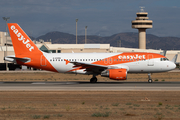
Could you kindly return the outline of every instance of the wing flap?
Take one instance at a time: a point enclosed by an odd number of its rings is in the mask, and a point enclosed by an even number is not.
[[[86,67],[85,66],[87,67],[92,66],[90,67],[95,67],[108,68],[108,66],[106,66],[95,64],[88,63],[78,62],[69,62],[75,65],[74,67],[78,66],[77,67],[82,66]]]

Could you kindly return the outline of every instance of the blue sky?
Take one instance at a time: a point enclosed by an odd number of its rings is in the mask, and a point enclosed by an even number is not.
[[[163,37],[168,36],[180,37],[179,26],[180,28],[180,0],[1,0],[0,9],[0,17],[10,17],[10,20],[7,21],[13,23],[18,23],[25,31],[29,35],[36,37],[48,33],[46,32],[57,31],[69,33],[75,35],[76,31],[76,23],[75,21],[78,17],[78,35],[84,35],[85,31],[85,26],[88,26],[87,30],[87,34],[90,35],[109,36],[117,33],[128,32],[138,32],[138,29],[131,29],[131,21],[136,19],[136,13],[140,10],[139,6],[144,6],[146,11],[148,12],[148,16],[150,20],[153,20],[153,28],[147,30],[147,34],[152,34]],[[5,21],[2,19],[0,19],[0,31],[5,31]]]

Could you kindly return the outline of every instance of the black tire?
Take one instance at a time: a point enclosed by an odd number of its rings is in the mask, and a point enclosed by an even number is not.
[[[94,77],[90,79],[90,83],[96,83],[97,82],[97,78],[95,77]]]
[[[152,83],[153,82],[151,78],[150,80],[149,78],[148,83]]]

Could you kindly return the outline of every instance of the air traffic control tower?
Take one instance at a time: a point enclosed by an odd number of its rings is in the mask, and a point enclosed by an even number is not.
[[[137,15],[136,20],[133,20],[132,23],[132,28],[138,29],[139,31],[139,49],[146,49],[146,29],[151,28],[152,28],[152,24],[153,22],[152,20],[148,20],[147,13],[148,15],[148,13],[144,11],[144,7],[141,7],[140,12],[137,12],[136,15]]]

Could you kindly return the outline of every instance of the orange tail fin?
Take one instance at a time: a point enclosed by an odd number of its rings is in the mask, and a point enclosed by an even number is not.
[[[17,23],[8,23],[8,26],[10,34],[12,40],[13,48],[14,46],[14,51],[16,56],[24,54],[29,54],[41,52],[38,48],[32,41],[28,36]]]
[[[47,70],[51,71],[58,72],[51,64],[44,55],[44,53],[38,49],[38,48],[32,41],[28,36],[17,23],[8,23],[8,26],[10,34],[14,49],[15,55],[15,57],[10,57],[15,60],[16,60],[16,63],[21,65],[25,65],[31,67],[39,69]]]

